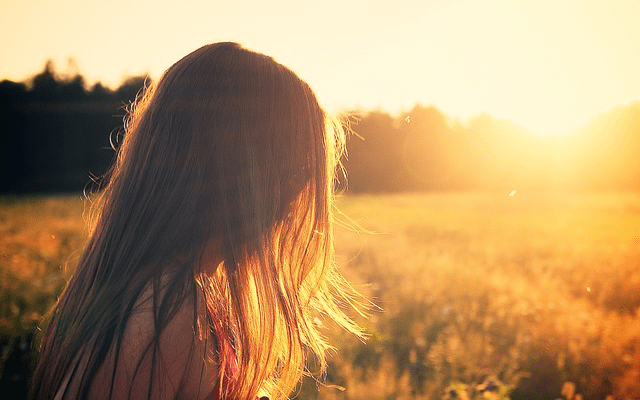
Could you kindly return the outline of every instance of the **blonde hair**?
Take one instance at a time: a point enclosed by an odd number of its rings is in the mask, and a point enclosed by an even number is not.
[[[147,284],[153,285],[155,297],[160,293],[160,277],[167,272],[166,260],[179,256],[182,267],[175,270],[154,310],[155,335],[147,350],[155,355],[161,332],[183,301],[202,292],[207,309],[194,311],[194,325],[202,335],[214,330],[218,349],[218,396],[230,399],[250,399],[263,392],[275,399],[288,397],[304,373],[307,357],[316,357],[320,373],[326,368],[325,353],[331,347],[319,329],[317,320],[330,319],[347,330],[361,336],[360,328],[344,313],[344,305],[357,308],[360,297],[340,274],[334,260],[332,217],[334,176],[345,138],[341,125],[326,115],[309,86],[288,69],[270,58],[232,43],[218,43],[199,48],[173,65],[141,98],[127,120],[125,138],[104,193],[97,224],[74,275],[55,308],[43,341],[41,359],[35,374],[33,398],[47,398],[76,367],[76,356],[89,336],[94,346],[77,397],[87,397],[93,376],[112,346],[119,350],[129,312]],[[222,262],[212,275],[205,273],[203,253],[210,240],[219,240]]]

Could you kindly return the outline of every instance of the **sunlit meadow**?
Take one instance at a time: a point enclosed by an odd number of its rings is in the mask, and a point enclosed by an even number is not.
[[[341,333],[331,333],[337,349],[331,359],[326,388],[307,380],[300,393],[301,399],[422,399],[453,398],[574,399],[637,398],[640,378],[640,194],[551,194],[515,192],[507,193],[466,193],[371,196],[344,196],[337,203],[343,214],[337,233],[338,260],[347,276],[379,306],[364,323],[370,335],[366,345]],[[0,200],[0,337],[3,348],[1,369],[7,364],[10,353],[30,336],[72,272],[87,236],[85,204],[81,195],[64,196],[6,197]]]

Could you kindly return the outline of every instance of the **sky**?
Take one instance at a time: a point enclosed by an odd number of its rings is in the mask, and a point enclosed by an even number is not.
[[[293,70],[312,87],[325,107],[331,111],[380,109],[398,115],[410,110],[415,104],[434,105],[449,116],[464,119],[483,113],[509,120],[539,135],[575,132],[599,114],[640,100],[640,0],[421,0],[334,0],[314,1],[292,0],[248,1],[161,0],[151,1],[127,0],[94,1],[86,0],[0,0],[0,79],[26,80],[42,70],[47,59],[53,60],[59,72],[74,71],[66,65],[70,56],[76,60],[78,70],[91,84],[98,81],[115,88],[127,76],[149,73],[155,79],[174,62],[204,44],[221,41],[234,41],[271,56]]]

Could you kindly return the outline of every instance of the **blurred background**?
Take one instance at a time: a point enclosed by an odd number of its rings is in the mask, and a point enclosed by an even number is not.
[[[640,72],[640,1],[394,1],[254,2],[184,1],[179,7],[170,2],[114,1],[107,3],[66,0],[55,2],[0,0],[0,347],[0,398],[23,398],[31,368],[34,332],[72,273],[88,234],[83,191],[91,191],[111,164],[123,131],[123,117],[136,96],[176,60],[208,42],[234,41],[274,57],[309,83],[329,112],[339,114],[350,129],[338,207],[345,216],[336,233],[338,258],[344,273],[381,308],[363,322],[371,336],[366,344],[328,329],[338,351],[331,359],[326,383],[345,387],[344,392],[306,380],[299,390],[301,399],[636,399],[640,394]]]

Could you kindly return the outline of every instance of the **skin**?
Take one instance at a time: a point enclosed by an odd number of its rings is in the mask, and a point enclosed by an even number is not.
[[[168,323],[160,338],[161,362],[156,365],[163,365],[162,376],[176,379],[158,379],[162,385],[161,390],[152,392],[152,399],[173,399],[176,394],[178,399],[193,399],[212,400],[217,399],[217,385],[218,369],[215,351],[213,347],[214,339],[203,340],[193,330],[194,303],[189,296],[188,300],[183,302],[176,314]],[[151,363],[150,351],[144,357],[137,374],[134,374],[140,360],[154,334],[154,317],[151,287],[147,287],[136,302],[124,332],[114,383],[113,399],[146,398],[151,370]],[[108,392],[115,352],[113,347],[104,363],[97,372],[90,391],[89,399],[102,399]],[[222,262],[220,247],[221,241],[216,239],[209,242],[205,250],[200,264],[206,273],[213,274]],[[71,393],[76,390],[81,374],[76,374],[69,389]],[[198,296],[198,310],[205,310],[204,298]],[[193,357],[188,357],[191,346],[191,338],[194,338]],[[59,390],[56,400],[62,400],[62,392],[68,383]],[[176,387],[184,375],[187,379],[182,387]],[[86,361],[80,365],[80,369],[86,368]],[[167,280],[170,274],[165,274],[163,280]],[[175,265],[181,265],[176,260]],[[207,354],[204,360],[202,354]],[[131,396],[128,395],[131,386]]]

